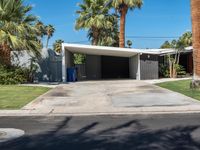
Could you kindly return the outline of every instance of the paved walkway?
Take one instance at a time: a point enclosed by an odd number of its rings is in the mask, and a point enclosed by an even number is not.
[[[165,78],[150,80],[146,80],[143,82],[145,82],[152,84],[156,84],[166,82],[177,81],[186,80],[190,80],[193,78],[191,77],[188,77],[184,78]]]

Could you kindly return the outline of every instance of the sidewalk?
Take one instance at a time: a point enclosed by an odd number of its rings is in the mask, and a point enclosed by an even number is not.
[[[166,82],[176,81],[187,80],[191,80],[192,78],[193,77],[189,77],[185,78],[166,78],[151,80],[145,80],[146,83],[155,84]]]

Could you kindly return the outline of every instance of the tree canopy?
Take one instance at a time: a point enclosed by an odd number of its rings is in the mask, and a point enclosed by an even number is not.
[[[76,21],[75,29],[77,30],[84,29],[88,30],[88,37],[92,42],[93,45],[108,45],[108,43],[115,43],[115,40],[117,39],[114,39],[115,35],[113,37],[113,33],[116,34],[118,34],[118,32],[116,32],[117,20],[116,16],[110,13],[111,5],[107,5],[107,7],[105,7],[107,3],[107,1],[101,0],[83,0],[83,4],[79,4],[80,10],[77,11],[78,17]]]
[[[37,20],[37,17],[31,14],[30,13],[30,12],[32,8],[30,5],[25,5],[23,4],[23,0],[1,0],[0,3],[0,51],[1,61],[9,66],[11,62],[11,51],[14,50],[26,50],[30,52],[36,56],[40,56],[40,53],[41,45],[39,42],[37,34],[38,32],[37,27],[36,29],[34,25]]]
[[[182,50],[186,47],[192,46],[192,34],[191,32],[187,32],[185,33],[177,40],[175,40],[175,39],[170,42],[171,41],[165,41],[161,46],[161,48],[167,48],[180,49]]]

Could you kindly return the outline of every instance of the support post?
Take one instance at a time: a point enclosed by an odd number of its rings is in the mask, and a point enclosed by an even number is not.
[[[62,46],[62,80],[64,83],[67,82],[67,78],[66,67],[67,69],[66,62],[65,50],[65,46],[63,43]]]
[[[136,79],[139,80],[141,80],[141,72],[140,59],[140,55],[142,54],[138,54],[138,64],[137,75]]]

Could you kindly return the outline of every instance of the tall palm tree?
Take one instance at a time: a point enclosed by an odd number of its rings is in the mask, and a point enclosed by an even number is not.
[[[58,41],[57,39],[53,45],[54,52],[55,50],[57,53],[61,53],[62,49],[62,43],[64,43],[64,41],[60,39]]]
[[[37,35],[40,43],[42,44],[42,39],[44,36],[45,35],[46,35],[45,25],[42,23],[44,22],[38,21],[35,23],[35,28],[38,30]]]
[[[192,21],[193,43],[193,49],[194,49],[193,53],[194,69],[193,86],[196,87],[196,86],[200,87],[200,18],[199,20],[200,16],[200,1],[198,0],[191,0],[191,7]]]
[[[45,27],[47,38],[46,48],[48,48],[50,38],[52,37],[55,31],[55,29],[53,25],[48,25]]]
[[[143,4],[143,0],[110,0],[111,3],[112,1],[112,6],[119,12],[120,16],[120,33],[119,46],[123,48],[125,47],[125,29],[126,17],[128,10],[134,10],[136,8],[141,8],[141,7]]]
[[[35,33],[37,32],[37,30],[33,25],[37,18],[35,16],[31,15],[27,15],[27,13],[29,13],[32,8],[31,6],[24,6],[22,0],[17,0],[19,1],[13,0],[1,0],[0,3],[0,54],[0,58],[3,63],[8,66],[11,65],[11,51],[14,50],[26,50],[38,56],[40,55],[40,45],[37,41],[37,37]]]
[[[119,30],[118,21],[118,16],[114,14],[112,16],[111,14],[109,18],[106,19],[109,19],[112,24],[112,27],[110,28],[101,28],[99,34],[98,32],[98,36],[97,45],[104,46],[120,47],[119,46],[119,33],[118,28]],[[93,39],[93,31],[90,29],[88,32],[88,37],[89,39]]]
[[[79,4],[80,10],[76,12],[79,16],[76,21],[75,29],[77,30],[84,29],[90,30],[90,32],[92,39],[92,44],[94,45],[98,45],[99,35],[99,34],[102,30],[103,29],[112,28],[112,23],[109,19],[110,15],[109,14],[110,7],[105,7],[106,1],[102,0],[83,0],[83,4]]]
[[[185,33],[181,36],[179,40],[183,41],[185,46],[188,47],[188,46],[192,46],[192,32],[187,32]]]

